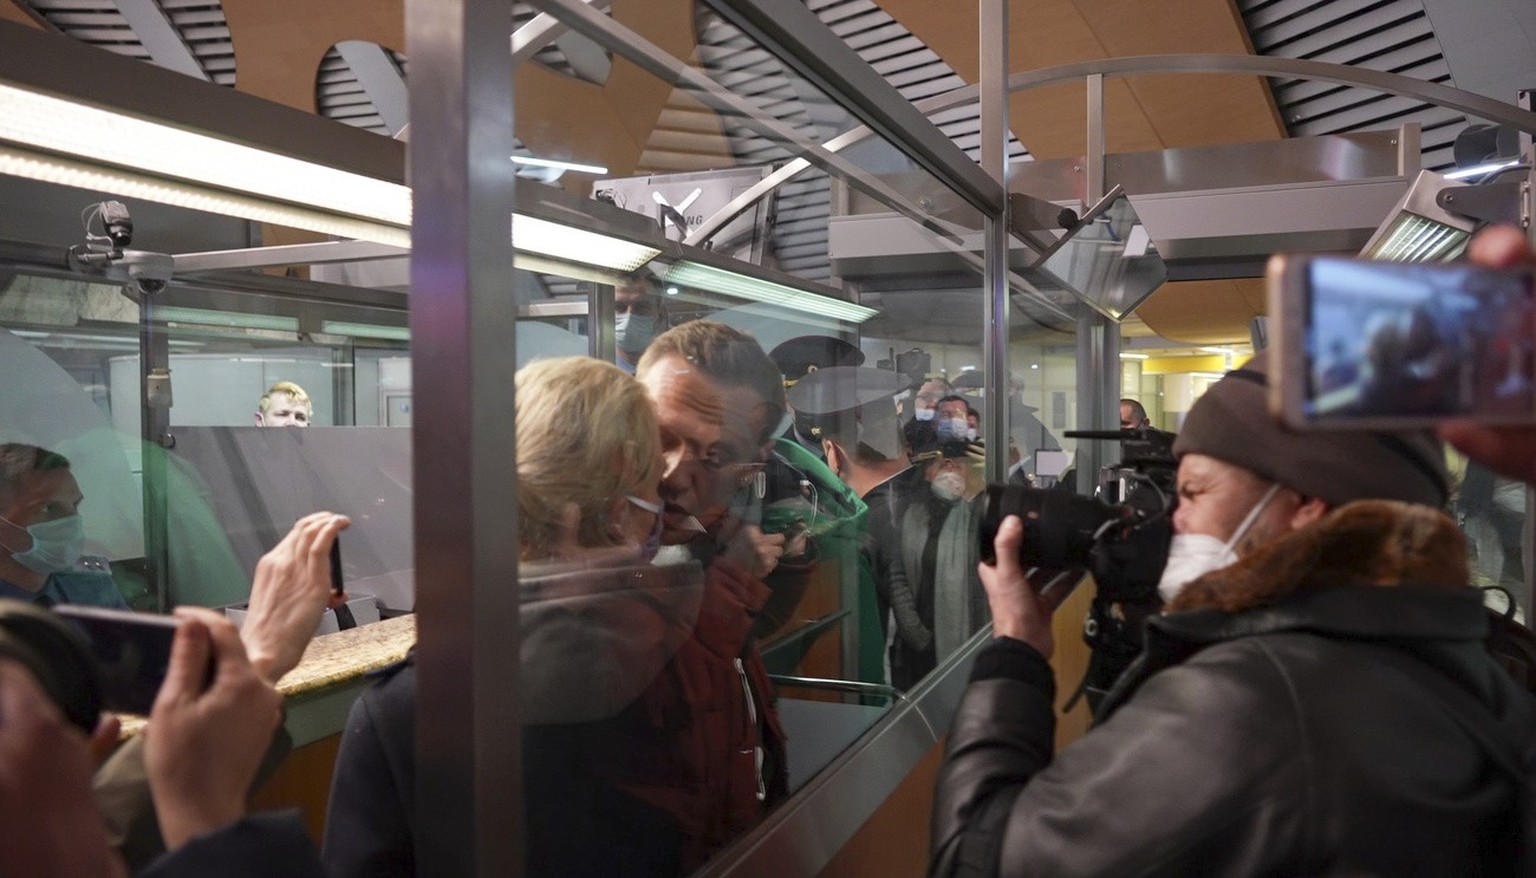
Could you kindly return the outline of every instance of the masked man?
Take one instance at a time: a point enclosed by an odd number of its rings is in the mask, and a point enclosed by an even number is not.
[[[1425,435],[1284,432],[1266,413],[1266,372],[1261,364],[1229,374],[1196,403],[1174,448],[1180,455],[1175,540],[1160,590],[1172,603],[1147,624],[1145,653],[1108,695],[1093,730],[1054,759],[1051,609],[1029,586],[1017,561],[1024,531],[1016,516],[1004,520],[995,543],[999,563],[981,567],[998,637],[981,651],[949,737],[934,810],[934,874],[1529,874],[1530,838],[1518,805],[1528,783],[1522,749],[1536,733],[1536,708],[1486,650],[1487,623],[1479,591],[1466,586],[1465,540],[1439,509],[1447,499],[1441,446]]]
[[[83,557],[84,529],[79,509],[83,496],[65,457],[35,446],[20,444],[0,444],[0,596],[46,605],[66,603],[125,608],[125,603],[103,559]]]

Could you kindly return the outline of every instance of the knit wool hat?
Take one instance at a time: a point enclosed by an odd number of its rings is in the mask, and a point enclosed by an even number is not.
[[[1443,508],[1448,503],[1448,476],[1441,442],[1424,432],[1392,434],[1343,431],[1291,431],[1273,418],[1267,409],[1267,356],[1261,352],[1245,367],[1228,373],[1194,403],[1174,444],[1175,456],[1197,452],[1227,462],[1336,507],[1360,499],[1387,499]]]

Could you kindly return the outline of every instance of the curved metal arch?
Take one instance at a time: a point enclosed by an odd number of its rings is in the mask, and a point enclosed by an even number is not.
[[[1125,76],[1148,74],[1246,74],[1304,79],[1358,87],[1427,101],[1536,135],[1536,113],[1481,95],[1401,75],[1318,61],[1220,53],[1196,53],[1099,59],[1011,74],[1008,81],[1009,93],[1085,78],[1090,75]],[[778,186],[806,171],[811,164],[797,158],[732,200],[709,218],[685,242],[700,247],[726,224]],[[915,102],[919,110],[930,114],[978,100],[979,86],[971,85]],[[860,142],[874,133],[862,125],[824,142],[823,149],[834,152]]]

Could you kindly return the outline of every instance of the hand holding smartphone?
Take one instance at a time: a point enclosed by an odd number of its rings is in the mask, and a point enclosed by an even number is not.
[[[1322,256],[1275,256],[1267,274],[1273,353],[1270,388],[1270,410],[1294,428],[1390,431],[1427,428],[1450,418],[1491,424],[1536,424],[1536,286],[1531,269],[1494,269],[1465,264],[1407,264]]]
[[[344,630],[357,627],[357,623],[346,601],[340,550],[339,534],[332,540],[329,557],[333,611],[336,615],[338,630]]]
[[[52,611],[72,625],[87,640],[100,672],[102,707],[107,710],[147,716],[166,677],[176,631],[182,620],[176,617],[92,607],[58,605]]]

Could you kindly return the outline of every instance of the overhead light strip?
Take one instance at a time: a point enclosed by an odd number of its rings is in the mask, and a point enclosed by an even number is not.
[[[321,210],[277,203],[178,180],[160,179],[143,173],[106,167],[95,163],[0,145],[0,174],[95,191],[253,221],[306,229],[325,234],[401,247],[410,247],[409,228],[341,216]]]
[[[1481,176],[1520,165],[1520,159],[1516,158],[1507,161],[1488,163],[1449,172],[1442,174],[1446,179],[1457,180]]]
[[[871,308],[768,280],[688,260],[678,260],[667,272],[665,278],[668,283],[698,288],[740,298],[854,323],[862,323],[879,313]]]
[[[596,175],[608,173],[608,168],[603,166],[529,156],[513,155],[510,159],[515,163],[526,166],[546,168]]]
[[[411,193],[408,187],[197,133],[0,83],[0,140],[174,179],[188,180],[222,189],[295,204],[320,206],[327,210],[401,226],[410,226]]]
[[[197,210],[408,248],[411,222],[411,191],[404,186],[0,83],[0,174],[95,190]],[[660,249],[519,213],[512,220],[515,248],[575,262],[631,272],[659,254]]]
[[[399,341],[410,341],[410,332],[408,327],[336,321],[322,321],[321,334]]]
[[[298,318],[279,315],[242,313],[242,312],[212,310],[178,306],[155,306],[151,312],[155,318],[167,322],[184,323],[209,326],[255,329],[297,333],[299,327]]]

